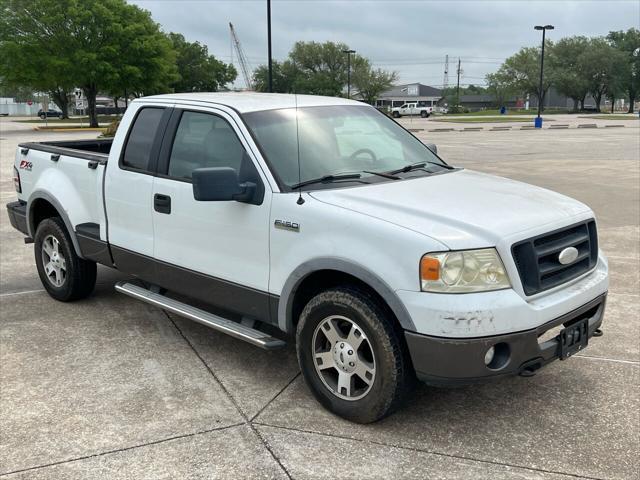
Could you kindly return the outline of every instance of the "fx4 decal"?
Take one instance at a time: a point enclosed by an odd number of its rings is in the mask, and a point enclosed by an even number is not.
[[[19,167],[19,169],[30,171],[32,170],[32,166],[33,166],[32,162],[25,160],[21,160]]]

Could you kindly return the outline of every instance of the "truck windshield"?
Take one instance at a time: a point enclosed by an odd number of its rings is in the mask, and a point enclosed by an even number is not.
[[[336,106],[301,107],[297,109],[289,108],[245,113],[243,117],[271,167],[281,182],[290,188],[300,183],[327,176],[335,176],[347,173],[360,173],[359,181],[394,181],[390,178],[374,174],[397,170],[401,171],[407,165],[425,162],[435,171],[448,167],[421,142],[385,115],[368,106],[341,105]],[[300,172],[298,165],[298,148],[300,161]],[[333,187],[340,185],[334,182]]]

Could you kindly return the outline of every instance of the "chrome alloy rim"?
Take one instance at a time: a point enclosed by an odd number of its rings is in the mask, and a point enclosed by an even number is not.
[[[67,277],[66,262],[60,248],[59,241],[52,235],[48,235],[44,240],[42,244],[42,260],[46,276],[50,283],[56,287],[61,287],[64,283]]]
[[[334,315],[327,317],[321,321],[314,331],[312,342],[312,347],[314,366],[318,375],[326,387],[336,396],[342,399],[352,401],[360,399],[367,395],[374,383],[376,371],[375,357],[370,341],[359,326],[353,321],[343,316]]]

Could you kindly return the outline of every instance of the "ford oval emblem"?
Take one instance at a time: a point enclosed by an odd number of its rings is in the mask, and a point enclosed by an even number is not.
[[[563,249],[560,253],[558,257],[558,261],[563,265],[568,265],[572,263],[577,259],[579,252],[575,247],[570,247]]]

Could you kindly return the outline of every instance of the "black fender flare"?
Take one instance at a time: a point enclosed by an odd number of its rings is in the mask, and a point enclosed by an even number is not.
[[[406,308],[394,290],[380,277],[365,267],[341,258],[324,257],[307,261],[299,266],[291,273],[282,290],[278,304],[278,327],[286,333],[294,333],[293,304],[297,290],[304,280],[312,273],[324,270],[333,270],[348,274],[360,280],[370,286],[384,300],[395,315],[404,330],[415,330],[415,326]]]
[[[76,254],[81,258],[83,258],[75,232],[66,212],[58,201],[51,195],[45,191],[34,191],[28,199],[26,208],[27,216],[27,226],[30,238],[34,238],[35,234],[34,215],[34,203],[38,200],[44,200],[51,204],[56,210],[63,221],[70,237]]]

